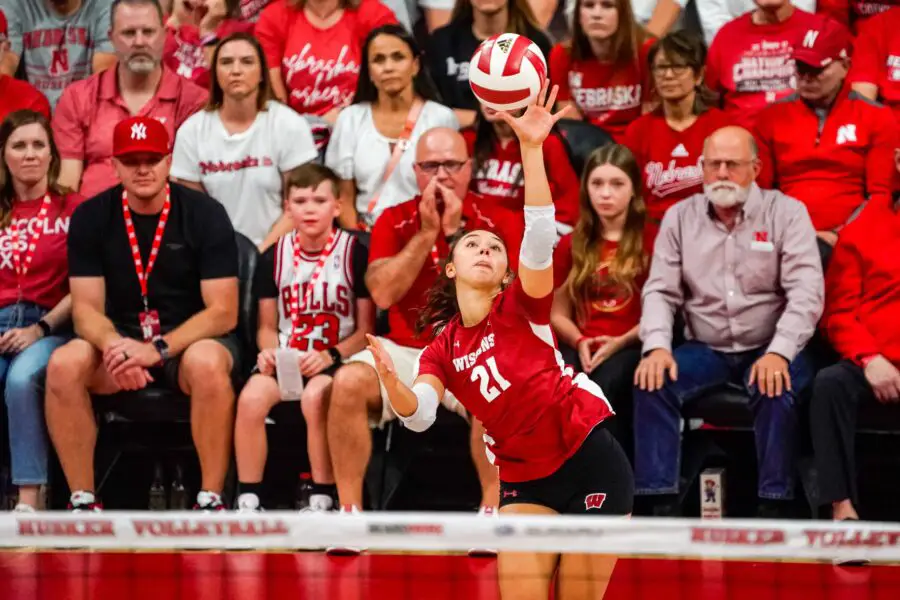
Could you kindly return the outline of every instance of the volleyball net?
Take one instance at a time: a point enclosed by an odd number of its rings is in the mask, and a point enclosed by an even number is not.
[[[468,557],[470,549],[558,554],[563,558],[581,555],[611,555],[620,558],[607,582],[606,600],[647,598],[750,599],[794,597],[805,599],[863,598],[900,599],[900,524],[863,522],[661,519],[620,519],[567,516],[501,516],[495,518],[443,513],[367,513],[351,515],[274,512],[257,514],[172,512],[107,512],[99,513],[3,513],[0,522],[0,599],[42,599],[239,598],[243,600],[280,598],[497,600],[501,581],[496,559]],[[360,556],[333,557],[322,551],[327,547],[364,549]],[[846,568],[835,565],[849,561],[867,562],[865,567]]]

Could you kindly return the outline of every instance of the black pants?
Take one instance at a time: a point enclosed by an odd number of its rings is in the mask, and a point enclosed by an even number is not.
[[[622,349],[611,356],[589,374],[590,379],[600,386],[616,413],[615,417],[609,420],[607,427],[616,438],[631,462],[634,451],[633,420],[633,402],[634,374],[641,357],[641,344],[633,344]],[[560,349],[566,363],[580,370],[580,363],[576,350],[561,344]]]
[[[819,484],[819,502],[823,505],[847,499],[856,503],[858,499],[857,493],[855,459],[855,438],[859,405],[877,401],[861,367],[848,360],[843,360],[820,371],[815,379],[810,409],[810,427]]]

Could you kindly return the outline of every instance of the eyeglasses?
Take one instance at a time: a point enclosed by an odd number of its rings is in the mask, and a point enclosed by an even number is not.
[[[709,160],[701,158],[701,163],[704,170],[712,173],[719,172],[723,165],[729,173],[734,173],[743,168],[754,163],[755,159],[743,160],[725,160],[715,159]]]
[[[800,77],[810,79],[816,79],[824,73],[828,65],[824,67],[815,67],[799,61],[795,61],[795,66],[797,74]]]
[[[445,169],[447,173],[452,175],[458,173],[468,161],[446,160],[448,161],[426,161],[416,163],[419,168],[428,175],[436,175],[442,166]]]
[[[674,76],[679,77],[684,75],[693,69],[692,66],[684,64],[657,64],[652,67],[652,71],[655,75],[660,76],[665,75],[667,71],[671,71]]]

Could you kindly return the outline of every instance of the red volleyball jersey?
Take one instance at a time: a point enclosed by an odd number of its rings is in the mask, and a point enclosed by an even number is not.
[[[458,315],[451,320],[420,356],[419,373],[435,376],[450,390],[472,415],[484,424],[489,451],[494,455],[502,481],[515,482],[535,480],[551,475],[578,450],[591,430],[614,413],[600,388],[583,374],[575,375],[571,367],[565,365],[556,347],[549,321],[553,294],[539,299],[528,297],[517,278],[510,287],[498,296],[488,316],[475,326],[464,327]]]

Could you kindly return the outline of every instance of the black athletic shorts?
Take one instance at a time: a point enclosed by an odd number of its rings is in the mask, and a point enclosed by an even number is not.
[[[632,512],[634,489],[633,472],[625,453],[612,434],[601,424],[593,429],[577,452],[566,461],[556,472],[542,479],[512,483],[501,481],[500,506],[524,503],[544,506],[562,514],[582,514],[625,515]]]

